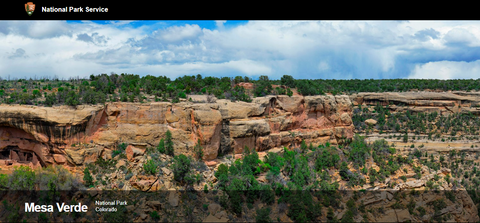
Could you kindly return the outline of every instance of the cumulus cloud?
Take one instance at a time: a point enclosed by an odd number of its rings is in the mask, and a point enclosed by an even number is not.
[[[201,28],[197,25],[196,24],[192,25],[187,24],[184,26],[176,26],[168,27],[167,29],[163,30],[156,31],[154,34],[159,40],[167,42],[177,42],[185,40],[194,40],[201,32]]]
[[[106,72],[127,72],[131,73],[174,76],[197,74],[223,76],[245,75],[250,76],[269,75],[273,79],[277,79],[286,74],[299,78],[385,78],[430,77],[427,71],[434,70],[446,77],[460,77],[464,74],[455,75],[455,72],[465,72],[480,60],[480,22],[406,21],[251,21],[224,28],[226,21],[215,21],[215,28],[203,28],[201,23],[190,22],[186,24],[157,21],[70,22],[60,21],[0,21],[0,51],[7,52],[2,59],[1,76],[18,71],[14,64],[4,60],[24,61],[23,75],[30,75],[32,71],[50,73],[65,77],[72,76],[86,76]],[[65,69],[66,65],[76,69]],[[446,64],[454,67],[443,68]]]
[[[428,29],[421,30],[419,31],[414,34],[414,38],[415,38],[421,41],[426,41],[432,39],[438,39],[440,34],[440,33],[432,28]]]
[[[415,66],[414,70],[412,72],[408,78],[415,79],[475,79],[480,78],[480,60],[476,60],[478,61],[466,62],[462,61],[458,62],[452,61],[447,61],[429,62],[425,64]]]
[[[11,34],[18,35],[30,38],[40,39],[47,38],[52,38],[66,35],[67,36],[71,36],[72,32],[68,25],[67,25],[62,21],[2,21],[0,24],[0,32],[7,34]]]
[[[104,44],[106,43],[108,38],[107,38],[104,36],[99,35],[97,32],[95,32],[90,35],[86,33],[78,34],[77,36],[77,40],[83,41],[86,42],[90,42],[96,44]]]
[[[456,45],[467,45],[471,43],[473,43],[477,41],[477,39],[472,33],[465,29],[461,28],[454,28],[447,33],[444,38],[447,42],[447,44]]]

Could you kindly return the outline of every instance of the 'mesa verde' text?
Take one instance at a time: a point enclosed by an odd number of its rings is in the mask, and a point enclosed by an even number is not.
[[[88,210],[88,206],[86,205],[82,205],[80,202],[76,205],[65,205],[64,203],[58,204],[60,203],[56,203],[57,208],[58,212],[87,212]],[[25,203],[25,212],[51,212],[55,211],[53,205],[35,205],[35,203]]]

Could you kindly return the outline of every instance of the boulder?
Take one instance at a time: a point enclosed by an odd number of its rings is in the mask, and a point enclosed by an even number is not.
[[[131,185],[139,190],[144,191],[146,191],[150,189],[155,181],[156,180],[141,180],[137,181],[131,182]]]
[[[367,119],[366,121],[365,119],[365,124],[370,125],[368,126],[373,126],[377,124],[377,121],[373,119]]]
[[[145,152],[145,150],[137,148],[131,145],[128,145],[126,149],[126,154],[127,158],[129,161],[133,161],[133,157],[134,158],[138,156],[142,156]]]
[[[56,163],[59,164],[65,164],[67,160],[66,159],[63,155],[59,154],[54,154],[53,156]]]
[[[77,165],[82,165],[84,161],[84,159],[85,149],[76,150],[72,150],[66,149],[65,151],[67,155],[67,160],[71,163]]]

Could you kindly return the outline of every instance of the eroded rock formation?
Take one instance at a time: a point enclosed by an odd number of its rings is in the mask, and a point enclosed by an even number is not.
[[[435,111],[440,114],[462,112],[466,113],[470,112],[475,115],[480,115],[480,92],[462,92],[458,91],[450,92],[429,92],[423,91],[421,92],[394,92],[372,93],[360,93],[351,95],[350,97],[354,105],[362,105],[362,104],[375,106],[378,103],[383,106],[390,105],[390,109],[399,111],[408,110],[412,112],[433,112]]]
[[[56,163],[59,164],[65,164],[67,159],[65,151],[66,145],[70,145],[84,140],[86,135],[93,133],[99,127],[95,127],[100,123],[95,121],[95,117],[102,112],[102,106],[82,106],[77,109],[73,109],[68,107],[58,107],[54,108],[16,105],[17,106],[0,105],[0,152],[4,155],[0,158],[4,164],[9,164],[22,163],[34,166],[42,165],[43,166]],[[12,154],[7,156],[7,151]]]
[[[318,144],[328,142],[335,144],[339,141],[353,136],[352,109],[350,98],[346,96],[271,96],[256,98],[252,103],[240,102],[232,102],[228,100],[218,100],[214,103],[199,103],[183,102],[174,104],[166,102],[144,103],[110,103],[103,106],[81,106],[74,108],[65,106],[51,108],[45,107],[0,105],[0,151],[16,146],[23,151],[29,151],[36,155],[41,165],[62,164],[80,165],[96,160],[100,155],[107,159],[118,143],[125,143],[143,149],[156,146],[169,129],[172,133],[176,153],[191,153],[199,138],[204,149],[204,159],[209,160],[215,159],[220,154],[241,153],[245,146],[261,151],[273,148],[299,144],[303,139],[308,143]]]

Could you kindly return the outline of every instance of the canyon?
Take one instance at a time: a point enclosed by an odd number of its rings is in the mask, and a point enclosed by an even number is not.
[[[293,96],[278,95],[254,98],[251,103],[211,98],[201,95],[193,95],[178,103],[162,102],[134,103],[114,102],[103,105],[90,105],[47,107],[20,105],[0,105],[0,169],[7,172],[15,167],[25,165],[33,168],[60,165],[77,174],[87,166],[101,160],[115,160],[103,176],[95,177],[99,182],[105,179],[106,183],[96,185],[93,191],[103,189],[116,189],[140,191],[170,191],[167,204],[149,205],[156,201],[144,197],[140,206],[130,207],[142,220],[149,219],[148,214],[155,210],[165,210],[169,207],[180,208],[177,193],[172,192],[182,188],[174,182],[169,156],[162,154],[156,157],[146,152],[149,148],[155,148],[170,130],[172,134],[175,154],[194,155],[194,148],[198,141],[204,149],[204,159],[207,169],[198,168],[194,173],[205,178],[205,184],[194,185],[194,190],[201,191],[207,183],[218,183],[218,179],[214,176],[220,164],[233,165],[233,158],[240,158],[246,147],[257,149],[262,159],[266,152],[280,152],[285,148],[299,148],[302,142],[316,146],[325,144],[336,145],[341,152],[341,146],[359,134],[366,137],[369,142],[379,139],[385,139],[403,155],[412,153],[414,147],[435,155],[435,159],[454,150],[465,151],[465,163],[478,163],[478,140],[450,141],[443,142],[417,138],[407,143],[395,137],[388,137],[396,133],[386,131],[382,134],[379,129],[373,128],[371,133],[356,130],[353,120],[355,109],[365,108],[369,113],[376,113],[374,106],[388,107],[392,114],[408,112],[413,114],[437,112],[441,117],[453,114],[470,114],[476,117],[480,115],[480,94],[476,92],[439,92],[426,91],[395,93],[391,92],[375,93],[361,93],[349,95]],[[479,221],[477,206],[463,187],[446,179],[459,170],[443,167],[435,171],[421,162],[429,157],[422,157],[385,179],[347,189],[347,183],[333,168],[327,171],[333,181],[339,182],[342,192],[362,191],[373,192],[358,199],[369,209],[380,211],[356,216],[355,221],[367,220],[375,222],[396,221],[420,221],[439,216],[456,221]],[[413,196],[418,208],[421,204],[428,206],[426,215],[420,216],[403,208],[395,208],[399,203],[398,194],[415,190],[425,192],[420,196]],[[446,200],[447,207],[436,211],[434,203],[444,198],[436,193],[430,193],[430,182],[435,182],[440,190],[448,192],[455,191],[455,199]],[[227,215],[212,198],[208,209],[219,209],[208,213],[204,221],[228,221]],[[158,176],[142,175],[145,161],[157,159],[163,163]],[[120,144],[127,145],[125,159],[114,155]],[[340,208],[333,211],[335,217],[340,220],[346,215],[347,209]],[[370,157],[366,162],[366,168],[380,169]],[[292,220],[284,213],[274,211],[281,221]],[[266,173],[258,175],[258,182],[267,183]],[[378,120],[365,120],[362,124],[373,127]],[[279,182],[288,180],[284,174],[280,173]],[[455,156],[446,161],[459,164]],[[341,199],[345,204],[352,194]],[[365,173],[365,180],[370,180],[370,176]],[[276,203],[273,208],[282,209]],[[348,166],[350,170],[356,171],[353,166]],[[322,216],[328,215],[325,208]]]
[[[0,150],[29,152],[43,166],[55,164],[76,166],[95,161],[99,156],[107,159],[118,144],[124,143],[143,149],[157,146],[161,138],[164,138],[167,130],[171,131],[176,153],[190,154],[199,139],[204,149],[204,160],[215,160],[219,154],[241,154],[245,146],[261,151],[292,145],[299,145],[303,139],[306,143],[321,144],[327,142],[335,144],[344,139],[352,138],[354,129],[351,118],[352,112],[352,104],[349,96],[273,96],[256,98],[252,103],[218,100],[214,103],[183,102],[174,104],[166,102],[142,103],[108,103],[103,106],[88,106],[82,105],[75,108],[66,106],[54,107],[42,107],[19,105],[0,105]]]
[[[352,120],[352,111],[354,106],[362,105],[390,105],[389,109],[396,112],[408,111],[415,112],[436,112],[440,114],[457,113],[470,113],[480,116],[480,93],[458,92],[414,92],[394,93],[362,93],[350,95],[305,96],[272,96],[255,98],[251,103],[217,99],[215,103],[204,103],[196,100],[177,103],[162,102],[140,103],[129,103],[117,102],[94,106],[82,105],[75,107],[66,106],[50,107],[42,107],[22,105],[0,105],[0,149],[2,153],[1,160],[16,160],[44,166],[53,164],[70,165],[74,166],[95,161],[99,156],[107,159],[118,144],[124,143],[143,149],[157,146],[167,130],[172,132],[176,153],[192,154],[193,148],[199,139],[204,149],[204,160],[215,160],[219,154],[241,154],[245,146],[261,151],[293,145],[297,146],[303,141],[316,145],[328,142],[335,145],[343,140],[352,138],[354,131]],[[0,165],[14,165],[13,161],[0,161]],[[28,154],[29,158],[23,158],[24,154]]]

